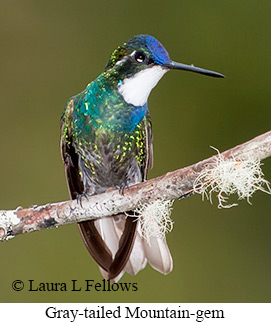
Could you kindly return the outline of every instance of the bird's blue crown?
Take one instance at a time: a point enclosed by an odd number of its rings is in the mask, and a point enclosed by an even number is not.
[[[134,37],[131,39],[123,43],[114,50],[107,65],[105,69],[114,67],[117,62],[118,62],[126,56],[130,54],[135,51],[141,51],[148,55],[152,62],[159,65],[162,65],[171,61],[168,53],[162,44],[158,40],[153,37],[149,35],[142,34]]]

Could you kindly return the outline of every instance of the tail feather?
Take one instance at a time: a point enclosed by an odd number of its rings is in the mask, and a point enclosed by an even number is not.
[[[98,262],[102,276],[107,280],[110,280],[111,283],[115,283],[119,281],[125,272],[135,276],[140,270],[145,268],[146,264],[148,263],[156,270],[164,274],[167,274],[171,272],[173,268],[173,263],[171,255],[165,239],[154,237],[150,237],[149,241],[146,241],[142,236],[140,224],[132,217],[127,217],[123,214],[111,217],[106,217],[93,221],[97,236],[94,241],[101,239],[103,242],[103,248],[99,248],[95,251],[95,255],[100,252],[102,252],[102,258],[103,262],[106,254],[106,266]],[[96,247],[96,243],[93,247],[92,242],[87,241],[92,247],[91,251]],[[89,226],[93,229],[93,225]],[[95,259],[97,262],[97,255]]]
[[[113,260],[118,249],[119,241],[120,237],[116,231],[116,230],[113,217],[103,217],[105,218],[95,220],[95,226],[97,229],[101,237],[110,251],[112,255]]]
[[[150,237],[150,243],[149,243],[145,240],[143,241],[146,258],[151,266],[158,271],[164,274],[167,274],[171,272],[173,268],[173,261],[168,247],[165,239],[154,237]]]
[[[112,263],[109,269],[109,277],[110,279],[116,277],[122,271],[126,264],[130,256],[131,252],[133,248],[135,237],[137,226],[137,221],[131,217],[127,217],[125,221],[125,225],[123,233],[120,238],[119,242],[119,246]]]
[[[140,270],[144,269],[147,263],[147,259],[146,258],[142,239],[138,232],[137,232],[133,248],[129,259],[124,269],[126,272],[132,275],[136,275]]]
[[[124,214],[120,214],[113,217],[103,218],[95,221],[97,229],[102,237],[107,237],[106,242],[114,257],[117,251],[120,239],[125,227],[125,221]],[[109,278],[112,284],[118,282],[121,278],[125,272],[125,271],[122,270],[115,278],[110,279],[109,275],[109,267],[107,271],[105,270],[100,266],[99,267],[100,271],[104,279],[109,280]],[[107,235],[107,231],[110,231],[111,228],[110,237],[110,239]]]
[[[101,267],[99,267],[101,273],[104,279],[109,280],[111,281],[110,282],[111,284],[116,283],[121,279],[125,272],[124,270],[119,273],[118,276],[114,277],[116,278],[111,278],[110,280],[109,276],[109,273],[106,271]]]
[[[132,251],[131,252],[129,259],[126,264],[124,268],[124,271],[132,275],[136,275],[140,270],[144,269],[147,263],[147,259],[146,259],[144,250],[143,241],[139,232],[140,232],[140,225],[137,226],[137,231],[135,235],[135,239]],[[117,220],[117,217],[115,222],[116,228],[116,230],[119,236],[119,238],[124,230],[124,224],[123,217],[119,217]],[[136,221],[136,218],[134,218],[134,221]]]
[[[97,230],[94,223],[94,219],[89,221],[85,221],[85,222],[78,223],[79,230],[82,238],[87,249],[92,256],[99,265],[106,270],[109,270],[109,268],[113,260],[112,259],[112,254]]]
[[[104,271],[103,276],[111,280],[118,276],[122,271],[128,261],[134,242],[136,232],[137,222],[131,217],[126,217],[124,214],[85,222],[79,223],[80,232],[87,247],[90,253]],[[121,232],[118,227],[123,227]],[[97,242],[101,242],[98,245]]]

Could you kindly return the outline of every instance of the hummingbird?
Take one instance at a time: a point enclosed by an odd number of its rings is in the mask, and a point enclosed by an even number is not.
[[[149,35],[142,34],[134,37],[118,46],[112,53],[104,71],[81,92],[68,100],[61,118],[61,151],[71,200],[84,196],[99,194],[105,192],[109,189],[119,189],[123,195],[124,188],[146,180],[148,171],[153,165],[153,146],[152,127],[147,102],[150,92],[166,72],[173,70],[184,70],[220,78],[224,77],[222,74],[193,66],[172,61],[163,45],[155,38]],[[80,233],[87,250],[97,263],[104,278],[113,282],[117,282],[125,272],[135,275],[149,263],[155,269],[164,274],[170,273],[173,268],[172,257],[165,239],[151,237],[149,244],[142,235],[141,224],[132,217],[121,213],[113,216],[78,223]]]

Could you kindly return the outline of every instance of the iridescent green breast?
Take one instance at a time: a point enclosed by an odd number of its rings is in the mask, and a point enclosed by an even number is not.
[[[114,132],[131,131],[136,127],[145,115],[147,111],[147,105],[136,107],[125,102],[123,98],[116,87],[112,85],[112,82],[108,82],[104,72],[94,81],[88,85],[86,89],[74,98],[74,108],[73,117],[75,126],[74,131],[80,132],[80,135],[91,134],[92,131],[96,129],[106,129]]]

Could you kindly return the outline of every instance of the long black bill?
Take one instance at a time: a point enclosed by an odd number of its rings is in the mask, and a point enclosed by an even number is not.
[[[188,65],[171,61],[171,62],[164,64],[163,67],[170,69],[176,69],[189,71],[202,74],[208,76],[220,78],[224,78],[226,77],[222,74],[212,71],[201,68],[196,67],[192,65]]]

